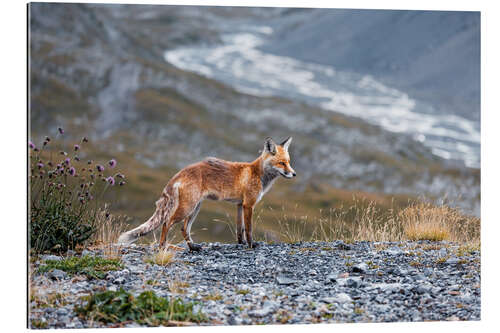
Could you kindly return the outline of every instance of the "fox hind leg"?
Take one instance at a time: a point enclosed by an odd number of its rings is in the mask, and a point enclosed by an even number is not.
[[[243,208],[242,204],[238,204],[237,209],[237,218],[236,222],[237,228],[237,238],[238,244],[244,244],[243,224]]]
[[[166,238],[167,235],[169,230],[173,224],[173,220],[171,218],[171,220],[164,222],[162,227],[162,231],[160,239],[160,243],[159,245],[160,249],[164,249],[165,248]]]
[[[196,206],[193,211],[189,216],[184,219],[184,224],[182,228],[182,233],[191,251],[198,251],[202,249],[201,245],[194,243],[192,239],[190,234],[192,225],[198,214],[200,209],[201,203],[200,201]]]

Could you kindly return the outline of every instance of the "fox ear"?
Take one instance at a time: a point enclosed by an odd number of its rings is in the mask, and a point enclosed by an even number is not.
[[[268,137],[265,142],[264,149],[264,151],[269,153],[273,155],[277,154],[276,153],[276,145],[272,138]]]
[[[288,151],[289,145],[290,145],[292,141],[292,137],[288,137],[287,139],[283,141],[280,145],[284,147],[284,149]]]

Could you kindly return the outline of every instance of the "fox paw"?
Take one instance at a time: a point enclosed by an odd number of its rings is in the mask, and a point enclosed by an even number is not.
[[[202,250],[202,246],[200,244],[192,243],[188,243],[189,248],[191,252],[196,251],[200,251]]]
[[[260,245],[259,244],[255,242],[250,242],[252,243],[248,243],[248,247],[251,248],[255,249],[256,248]]]

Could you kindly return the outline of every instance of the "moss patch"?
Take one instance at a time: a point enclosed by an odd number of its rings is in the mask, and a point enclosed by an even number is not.
[[[106,323],[121,323],[131,321],[149,326],[170,325],[180,325],[180,322],[194,322],[199,323],[207,320],[206,316],[200,312],[194,313],[193,310],[195,303],[189,302],[185,302],[180,299],[170,299],[157,296],[153,291],[146,291],[135,297],[122,288],[118,291],[106,291],[101,293],[97,293],[83,298],[84,304],[75,306],[75,311],[82,319],[98,321]]]
[[[106,259],[99,257],[89,256],[87,255],[82,257],[69,257],[60,261],[48,260],[37,270],[41,273],[50,271],[54,269],[59,269],[71,274],[83,274],[90,278],[103,279],[108,271],[121,269],[123,266],[118,259]]]

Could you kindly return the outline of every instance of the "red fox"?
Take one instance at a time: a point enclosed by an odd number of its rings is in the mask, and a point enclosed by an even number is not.
[[[201,202],[205,199],[230,201],[237,204],[237,239],[239,244],[244,244],[243,231],[243,223],[245,230],[246,242],[251,249],[255,246],[252,240],[252,218],[253,208],[269,190],[279,175],[287,178],[291,178],[297,175],[290,165],[290,158],[288,150],[293,138],[289,137],[278,145],[270,138],[266,139],[263,150],[260,156],[252,162],[248,163],[240,162],[231,162],[211,157],[186,167],[173,176],[164,189],[161,197],[156,203],[156,211],[145,223],[136,228],[122,234],[119,238],[118,243],[129,243],[163,225],[160,240],[160,248],[164,248],[168,231],[174,224],[183,222],[182,233],[191,251],[201,251],[201,245],[193,243],[190,233],[191,227],[200,209]]]

